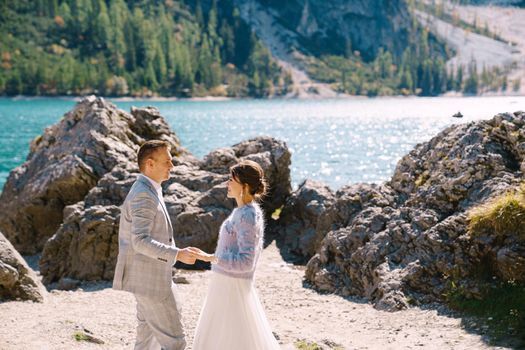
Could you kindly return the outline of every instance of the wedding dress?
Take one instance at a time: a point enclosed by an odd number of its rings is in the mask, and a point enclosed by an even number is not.
[[[194,339],[193,350],[271,350],[280,348],[272,332],[254,285],[254,274],[256,265],[263,247],[264,217],[259,205],[255,203],[250,203],[235,209],[223,223],[220,230],[215,256],[219,259],[212,266],[212,275],[208,292],[197,325]]]

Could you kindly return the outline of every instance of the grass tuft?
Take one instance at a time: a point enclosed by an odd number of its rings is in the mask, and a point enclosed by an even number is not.
[[[468,230],[471,236],[477,236],[488,233],[498,236],[504,236],[510,234],[514,234],[525,239],[525,200],[524,187],[521,187],[518,193],[510,192],[500,196],[485,204],[479,206],[469,211],[468,216],[469,221]]]
[[[322,350],[322,347],[318,345],[318,344],[314,342],[310,342],[304,339],[299,339],[294,342],[295,347],[300,350]]]
[[[318,343],[308,341],[305,339],[297,339],[294,343],[294,345],[297,349],[302,350],[323,350],[326,349],[322,346],[317,344]],[[340,345],[333,342],[329,340],[326,339],[322,341],[326,346],[327,344],[328,349],[337,350],[344,350],[344,348]]]
[[[104,344],[104,341],[101,340],[90,335],[85,332],[80,331],[76,331],[73,335],[76,341],[84,341],[93,343],[98,344]]]

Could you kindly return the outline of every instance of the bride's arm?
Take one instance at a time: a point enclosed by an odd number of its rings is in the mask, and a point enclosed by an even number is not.
[[[255,212],[251,210],[247,210],[240,215],[238,221],[234,223],[233,228],[237,234],[237,242],[238,249],[230,249],[234,247],[224,247],[221,251],[216,253],[217,265],[226,271],[237,272],[243,272],[252,270],[254,266],[256,247],[258,244],[258,239]]]

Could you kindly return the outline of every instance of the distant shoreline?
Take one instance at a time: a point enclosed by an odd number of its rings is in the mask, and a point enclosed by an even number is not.
[[[103,99],[119,102],[147,101],[157,102],[170,101],[218,101],[241,100],[247,98],[213,97],[215,96],[197,97],[186,98],[178,97],[128,97],[125,96],[121,97],[112,97],[95,95],[95,96],[105,98]],[[4,99],[19,100],[30,100],[51,99],[55,99],[75,101],[80,101],[81,99],[92,95],[74,96],[61,95],[59,96],[38,96],[19,95],[15,96],[0,96],[0,98]]]
[[[476,95],[466,95],[452,91],[441,95],[435,96],[401,95],[379,96],[343,95],[332,97],[284,97],[257,98],[251,97],[228,97],[214,96],[192,97],[165,97],[161,96],[149,97],[130,97],[124,96],[120,97],[96,96],[109,100],[117,102],[129,102],[140,101],[163,102],[188,101],[201,102],[219,102],[226,101],[259,100],[263,101],[280,100],[335,100],[349,100],[354,99],[358,100],[367,99],[399,99],[422,98],[464,98],[487,97],[523,97],[525,94],[520,92],[503,94],[499,93],[488,93]],[[0,99],[17,100],[27,100],[56,99],[76,101],[91,95],[77,96],[69,96],[65,95],[55,96],[40,96],[18,95],[16,96],[0,96]]]

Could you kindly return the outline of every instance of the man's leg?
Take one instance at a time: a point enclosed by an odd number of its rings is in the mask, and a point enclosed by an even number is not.
[[[180,301],[177,297],[176,286],[172,283],[172,295],[164,300],[159,300],[147,299],[148,302],[144,303],[143,313],[146,324],[151,331],[156,340],[164,350],[183,350],[186,346],[185,336],[181,319]]]
[[[134,350],[156,350],[160,349],[160,345],[157,341],[151,329],[145,320],[143,308],[144,308],[143,304],[148,302],[145,299],[137,296],[136,298],[137,302],[137,322],[138,320],[136,341],[135,345]]]

